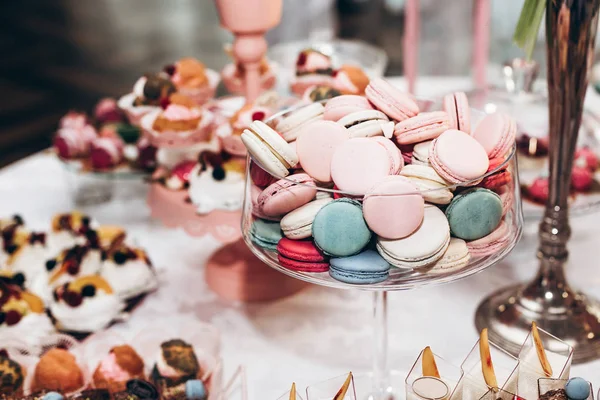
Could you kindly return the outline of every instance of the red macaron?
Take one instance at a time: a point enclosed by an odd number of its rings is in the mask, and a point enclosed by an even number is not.
[[[302,272],[327,272],[329,269],[329,263],[327,258],[316,246],[312,240],[292,240],[284,237],[279,242],[277,246],[278,258],[281,265],[291,270]]]

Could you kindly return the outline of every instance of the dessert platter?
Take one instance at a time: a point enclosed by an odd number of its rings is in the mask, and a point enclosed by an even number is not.
[[[114,334],[100,334],[91,337],[81,344],[68,335],[54,334],[45,338],[44,347],[36,352],[15,341],[10,343],[0,356],[0,394],[9,398],[49,400],[72,399],[108,400],[143,399],[162,400],[189,399],[206,400],[217,399],[227,394],[229,388],[222,382],[222,362],[220,358],[220,340],[218,331],[210,325],[196,322],[187,326],[193,329],[182,331],[178,337],[158,329],[141,331],[130,343]]]
[[[466,399],[547,400],[554,399],[585,400],[594,398],[591,382],[579,377],[570,378],[570,372],[573,350],[568,344],[540,329],[533,323],[531,331],[521,348],[518,357],[514,357],[489,340],[487,330],[481,332],[480,338],[460,365],[454,365],[433,352],[429,346],[422,350],[407,375],[403,376],[399,373],[393,373],[393,379],[404,382],[404,395],[407,400]],[[366,399],[370,389],[365,374],[352,374],[348,374],[306,387],[306,399]],[[302,399],[294,383],[289,390],[280,399]]]
[[[343,95],[287,110],[264,122],[255,121],[240,135],[250,156],[242,223],[244,240],[256,256],[273,268],[297,279],[329,287],[374,291],[375,366],[372,399],[385,398],[390,390],[386,361],[387,341],[386,291],[409,289],[451,281],[474,274],[504,258],[514,247],[522,232],[522,220],[515,154],[516,124],[506,113],[489,116],[470,108],[465,93],[448,94],[440,105],[428,100],[416,101],[381,78],[370,81],[363,96]]]
[[[69,332],[79,337],[84,337],[91,333],[105,328],[112,323],[123,319],[149,293],[155,290],[158,285],[156,273],[146,251],[132,244],[124,229],[117,226],[100,225],[89,217],[78,212],[55,215],[49,231],[33,231],[28,229],[21,217],[17,216],[0,220],[0,340],[19,339],[35,349],[43,344],[46,335],[56,331]]]

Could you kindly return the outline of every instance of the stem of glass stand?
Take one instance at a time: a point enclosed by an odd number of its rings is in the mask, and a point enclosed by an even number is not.
[[[387,291],[376,291],[373,295],[373,317],[374,341],[373,364],[373,389],[369,400],[378,400],[387,398],[386,394],[389,386],[389,371],[387,363],[388,343],[388,318],[387,313],[388,309],[387,296]]]

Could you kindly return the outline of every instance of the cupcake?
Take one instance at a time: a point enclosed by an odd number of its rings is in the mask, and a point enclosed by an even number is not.
[[[54,348],[43,354],[35,368],[32,386],[32,391],[56,391],[66,393],[71,393],[80,389],[84,386],[85,382],[83,373],[77,362],[75,356],[66,350],[58,348]]]
[[[190,199],[195,206],[199,214],[206,214],[211,212],[216,209],[231,211],[237,210],[241,207],[243,200],[244,187],[245,159],[240,157],[233,157],[226,153],[202,152],[199,158],[199,163],[191,173],[190,178],[189,193]]]
[[[138,126],[142,117],[151,112],[158,109],[167,102],[170,95],[176,92],[176,88],[171,81],[168,75],[162,73],[157,74],[148,74],[143,76],[137,80],[133,88],[133,92],[121,97],[118,102],[118,107],[125,112],[131,124]]]
[[[26,370],[14,360],[10,359],[8,353],[5,351],[0,351],[0,395],[5,396],[9,399],[21,397],[23,394],[23,387]]]
[[[49,275],[48,282],[51,287],[55,288],[83,276],[96,274],[100,270],[102,253],[99,247],[93,247],[89,245],[77,245],[69,249],[64,251],[56,258],[46,261],[45,266]]]
[[[180,339],[174,339],[161,344],[161,349],[155,365],[152,370],[151,377],[155,384],[160,387],[173,388],[183,384],[190,379],[196,379],[201,376],[201,369],[195,353],[193,347],[189,344]]]
[[[365,95],[364,94],[365,89],[369,83],[369,78],[360,67],[349,65],[344,65],[334,72],[334,87],[343,94]]]
[[[230,93],[237,94],[245,94],[245,68],[243,63],[239,62],[235,62],[226,65],[221,72],[221,78],[225,86]],[[277,65],[269,62],[266,58],[263,58],[260,63],[259,70],[260,75],[261,91],[265,91],[271,89],[275,86],[277,73]],[[235,60],[230,46],[227,46],[224,51]]]
[[[199,127],[202,117],[202,110],[195,108],[189,108],[183,105],[177,104],[170,104],[164,111],[158,114],[152,125],[152,129],[160,133],[167,131],[184,132],[195,130]]]
[[[165,72],[170,76],[173,83],[179,92],[193,99],[197,105],[202,105],[212,98],[213,98],[219,81],[219,74],[215,71],[206,68],[204,64],[194,58],[189,57],[178,60],[175,64],[165,67]]]
[[[270,109],[266,107],[258,106],[251,104],[246,104],[233,115],[227,122],[222,124],[217,128],[216,133],[220,140],[224,151],[234,156],[238,156],[245,157],[247,153],[246,148],[241,139],[241,135],[246,128],[255,120],[263,120],[267,118],[271,115]]]
[[[104,252],[102,266],[100,270],[100,274],[111,286],[118,297],[122,299],[130,299],[155,288],[157,283],[155,272],[147,255],[142,249],[134,248],[122,244],[113,247]]]
[[[299,96],[303,95],[307,88],[315,85],[334,86],[334,81],[333,76],[334,72],[331,60],[329,56],[315,49],[305,49],[299,53],[296,62],[296,68],[295,77],[291,82],[291,88],[292,92]]]
[[[98,136],[96,130],[92,125],[88,123],[87,118],[84,114],[74,112],[70,112],[61,119],[54,141],[54,147],[60,158],[67,159],[72,159],[87,156],[89,153],[92,141]]]
[[[93,332],[108,326],[121,311],[124,306],[106,280],[97,275],[91,275],[78,278],[55,289],[54,293],[54,301],[50,306],[50,312],[55,319],[59,328],[63,330],[78,332]]]
[[[134,349],[128,345],[122,345],[112,348],[107,356],[98,365],[93,375],[93,381],[96,388],[107,388],[112,392],[126,391],[126,382],[135,378],[144,378],[144,362]]]

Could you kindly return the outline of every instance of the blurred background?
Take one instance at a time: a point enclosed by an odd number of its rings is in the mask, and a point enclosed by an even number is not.
[[[21,0],[0,2],[0,88],[0,167],[49,146],[59,119],[69,109],[90,110],[99,98],[107,96],[117,97],[129,91],[137,78],[145,72],[157,70],[183,56],[196,56],[209,67],[219,70],[230,60],[223,50],[223,44],[231,42],[231,35],[220,27],[214,4],[209,0]],[[285,0],[281,25],[267,35],[270,44],[305,38],[325,39],[335,37],[360,39],[384,48],[390,59],[387,75],[402,75],[404,20],[404,0]],[[470,75],[473,0],[421,0],[421,43],[419,61],[419,75]],[[510,40],[524,0],[493,0],[490,62],[498,64],[521,53]],[[536,58],[543,58],[543,47],[538,45]]]

